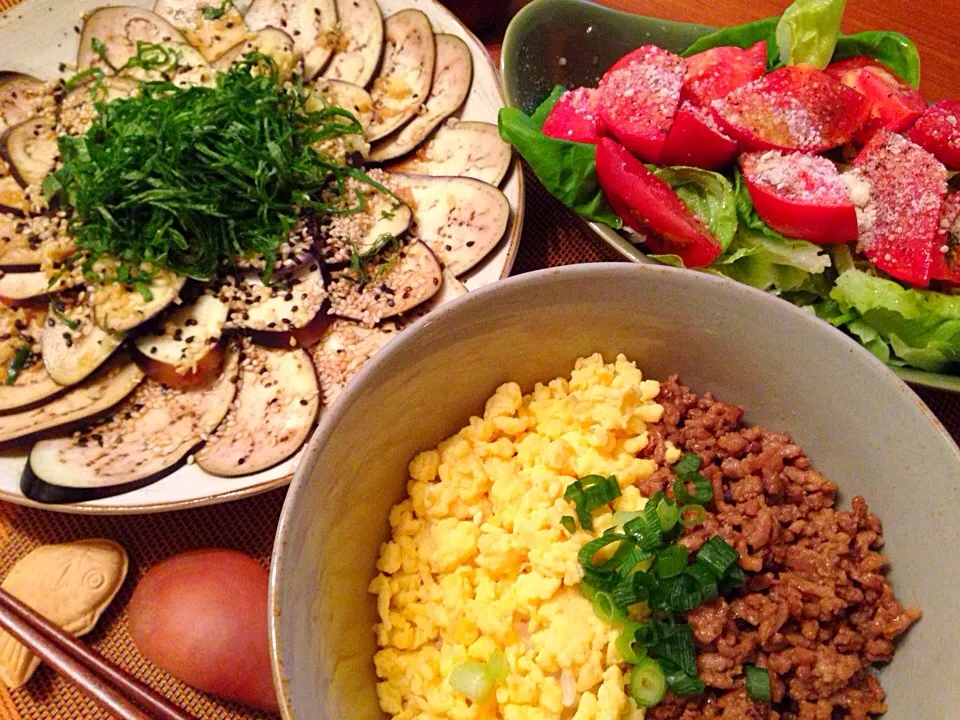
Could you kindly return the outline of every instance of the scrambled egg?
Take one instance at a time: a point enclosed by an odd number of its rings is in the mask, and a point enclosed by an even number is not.
[[[484,414],[436,448],[417,455],[409,465],[408,497],[390,512],[391,540],[382,546],[377,575],[368,588],[378,597],[377,654],[378,693],[381,709],[400,720],[415,718],[542,720],[564,717],[576,720],[640,720],[642,713],[629,697],[615,644],[619,630],[597,617],[577,586],[583,574],[576,554],[585,543],[614,524],[611,509],[595,512],[593,534],[580,529],[572,536],[561,526],[561,517],[576,514],[562,494],[573,480],[590,474],[615,475],[623,493],[612,505],[615,511],[639,510],[645,502],[634,484],[656,471],[655,461],[636,457],[648,443],[647,424],[658,422],[664,410],[655,401],[660,383],[643,379],[641,372],[622,356],[607,365],[599,354],[578,360],[569,380],[560,377],[524,396],[516,383],[503,384],[487,402]],[[472,703],[446,680],[454,668],[468,660],[484,662],[499,648],[510,665],[507,679],[482,703]],[[670,447],[668,462],[675,462],[681,454]]]

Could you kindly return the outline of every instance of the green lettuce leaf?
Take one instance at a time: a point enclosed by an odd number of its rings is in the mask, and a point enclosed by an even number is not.
[[[499,131],[502,138],[516,147],[521,156],[525,159],[548,192],[569,208],[589,220],[606,224],[616,229],[622,228],[622,221],[612,210],[603,195],[596,172],[595,161],[595,146],[551,138],[544,135],[541,129],[546,118],[565,90],[559,85],[530,117],[515,108],[502,108],[499,114]]]
[[[918,88],[920,79],[920,63],[919,54],[915,45],[910,39],[900,33],[888,31],[868,31],[850,35],[841,35],[837,43],[833,57],[834,61],[860,56],[867,56],[887,66],[914,88]]]
[[[829,64],[839,37],[839,31],[846,0],[795,0],[784,12],[776,28],[776,37],[782,63],[786,65],[805,63],[822,70]]]
[[[829,298],[836,302],[836,311],[842,313],[856,313],[856,319],[847,322],[846,327],[855,334],[880,358],[884,352],[907,365],[932,372],[946,372],[952,364],[960,362],[960,297],[926,290],[907,289],[893,281],[873,276],[854,269],[848,269],[839,276]],[[877,346],[881,343],[887,347],[879,352]]]
[[[683,166],[655,169],[655,174],[672,188],[691,211],[706,223],[716,237],[724,250],[731,244],[738,226],[736,202],[733,189],[729,181],[723,176],[717,173],[696,168]]]
[[[681,57],[688,57],[712,48],[723,46],[733,46],[746,49],[760,41],[767,41],[768,70],[777,65],[779,60],[779,52],[776,39],[776,29],[780,18],[772,17],[736,26],[724,28],[703,36],[694,42],[681,53]]]

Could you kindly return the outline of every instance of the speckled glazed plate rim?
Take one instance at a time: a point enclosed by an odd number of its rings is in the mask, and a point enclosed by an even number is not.
[[[62,513],[84,515],[135,515],[191,509],[249,498],[288,485],[303,453],[302,448],[297,455],[276,467],[262,472],[268,479],[248,485],[188,498],[121,503],[101,501],[53,505],[30,500],[18,492],[0,489],[0,500],[26,507]],[[55,55],[63,51],[61,43],[71,43],[71,54],[75,56],[76,36],[73,28],[81,12],[89,8],[114,5],[153,6],[152,0],[100,0],[56,3],[52,0],[25,0],[0,14],[0,29],[15,24],[36,41],[38,60],[47,68],[46,77],[57,76]],[[510,173],[501,185],[510,200],[512,214],[510,232],[480,265],[460,278],[471,291],[490,285],[509,276],[516,258],[522,229],[525,210],[524,178],[520,161],[515,159]],[[474,61],[483,60],[491,73],[491,79],[484,87],[484,92],[499,98],[501,106],[505,104],[505,94],[497,67],[485,46],[454,14],[436,0],[394,0],[389,4],[426,9],[435,25],[440,24],[443,31],[456,33],[470,45]],[[26,21],[18,22],[18,14],[31,11],[42,6],[51,11],[43,16],[48,25],[30,25]],[[0,46],[0,68],[6,63],[22,71],[24,63],[4,56],[4,49]],[[22,454],[9,450],[1,455],[26,459],[28,451]],[[234,479],[205,476],[207,480],[214,479],[222,486]],[[170,479],[185,466],[180,466],[158,482]],[[153,487],[149,485],[126,494],[130,496]],[[491,117],[485,121],[495,123],[497,118]],[[500,263],[499,272],[493,268],[495,263]]]
[[[612,18],[622,21],[624,28],[634,28],[634,36],[657,43],[658,34],[679,33],[704,33],[716,29],[707,26],[660,19],[619,11],[582,0],[535,0],[518,13],[509,24],[503,42],[501,58],[501,77],[507,104],[511,107],[523,107],[519,101],[517,86],[521,81],[517,66],[518,48],[539,15],[546,9],[553,15],[568,13],[571,7],[576,7],[579,12],[588,12],[608,20]],[[657,264],[620,232],[600,223],[590,222],[577,217],[619,255],[633,262],[647,264]],[[889,365],[891,369],[904,380],[916,385],[953,392],[960,393],[960,377]]]

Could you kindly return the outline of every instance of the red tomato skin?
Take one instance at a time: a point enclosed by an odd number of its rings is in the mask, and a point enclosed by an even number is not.
[[[805,240],[818,244],[843,243],[855,241],[858,236],[858,228],[855,206],[849,201],[833,204],[812,204],[795,201],[783,196],[768,186],[755,182],[745,174],[744,180],[758,215],[773,229],[788,237]]]
[[[541,132],[552,138],[596,145],[603,133],[603,123],[596,102],[597,89],[589,88],[579,88],[565,92],[554,106],[544,123]]]
[[[645,162],[658,163],[677,110],[685,69],[685,61],[676,55],[653,45],[647,45],[636,50],[621,59],[610,68],[600,81],[597,101],[605,128],[621,143]]]
[[[699,107],[707,107],[714,100],[724,97],[736,88],[762,77],[766,72],[767,50],[766,41],[761,41],[746,49],[729,46],[712,48],[687,58],[687,68],[681,94],[681,102],[688,101]]]
[[[738,148],[734,141],[719,131],[706,111],[684,102],[679,109],[666,141],[660,160],[661,166],[684,165],[710,170],[716,170],[729,164],[735,158]]]
[[[865,96],[870,102],[870,117],[879,121],[880,126],[895,132],[902,132],[914,124],[927,108],[927,102],[919,92],[889,68],[873,59],[866,57],[855,57],[829,64],[824,72]],[[857,139],[866,142],[873,134]]]
[[[945,100],[930,106],[909,132],[909,138],[935,156],[950,170],[960,170],[960,100]]]
[[[647,235],[646,245],[656,253],[678,255],[688,267],[702,267],[710,264],[721,252],[720,245],[707,226],[690,211],[670,187],[651,172],[622,146],[610,139],[604,137],[597,146],[596,163],[599,180],[605,195],[612,206],[630,227]]]
[[[188,552],[172,557],[151,568],[136,586],[128,611],[129,632],[137,647],[145,657],[192,687],[255,707],[276,710],[278,706],[271,673],[268,633],[268,573],[256,560],[236,551],[225,549],[210,549]]]
[[[781,68],[733,91],[727,96],[711,105],[711,110],[722,131],[735,140],[743,151],[778,150],[818,153],[848,143],[869,119],[870,104],[866,97],[823,72],[807,65],[794,65]]]
[[[858,246],[876,266],[894,277],[916,286],[926,286],[931,278],[933,255],[938,238],[940,214],[947,191],[946,168],[931,154],[898,134],[881,129],[875,134],[853,162],[852,167],[871,184],[872,224],[862,229]]]
[[[931,278],[955,284],[960,283],[960,193],[954,193],[947,196],[943,204],[937,243],[932,256],[931,273]]]

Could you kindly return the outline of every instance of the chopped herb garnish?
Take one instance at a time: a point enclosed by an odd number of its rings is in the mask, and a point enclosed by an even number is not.
[[[5,383],[7,385],[13,385],[26,365],[32,353],[30,346],[26,345],[22,345],[17,349],[14,357],[8,368]]]
[[[744,669],[746,681],[746,689],[749,700],[761,701],[769,703],[771,700],[771,694],[769,670],[751,665],[744,665]]]
[[[345,181],[351,177],[391,196],[391,192],[356,168],[342,167],[316,151],[314,145],[327,139],[362,133],[362,126],[348,111],[332,106],[307,110],[308,93],[299,82],[280,86],[276,64],[266,55],[251,53],[217,78],[216,86],[180,88],[167,81],[142,82],[138,96],[96,105],[100,115],[83,138],[59,137],[59,147],[64,165],[43,188],[75,211],[69,225],[88,272],[98,257],[111,256],[142,273],[143,266],[170,269],[188,277],[207,280],[221,267],[249,257],[263,257],[268,278],[281,244],[288,238],[303,210],[329,215],[361,212],[365,205],[361,192],[351,193]],[[149,69],[168,69],[180,59],[175,51],[150,43],[138,43],[137,55],[127,64]],[[95,40],[94,49],[106,50]]]
[[[576,519],[572,516],[566,515],[561,518],[561,525],[571,534],[576,533]]]
[[[201,9],[201,13],[204,19],[211,20],[216,20],[222,17],[227,11],[232,4],[231,0],[223,0],[222,4],[217,7],[205,7]]]
[[[71,331],[75,331],[79,329],[80,323],[77,321],[67,317],[57,309],[55,303],[50,303],[49,313],[54,315],[59,321],[68,327]]]

